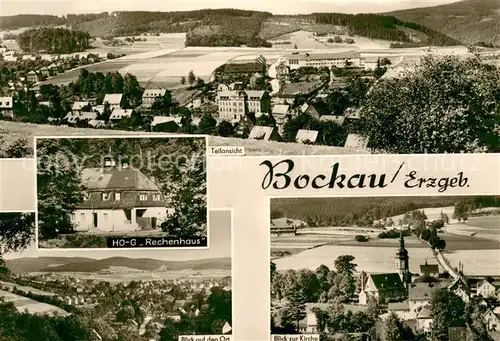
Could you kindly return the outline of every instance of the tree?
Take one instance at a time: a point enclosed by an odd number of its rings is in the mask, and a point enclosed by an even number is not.
[[[391,153],[450,153],[496,151],[500,144],[500,138],[498,128],[500,107],[498,94],[500,87],[500,74],[476,58],[463,59],[455,56],[438,57],[434,56],[425,56],[415,70],[395,79],[387,79],[377,82],[372,88],[361,109],[359,131],[362,136],[367,139],[371,148]]]
[[[351,255],[341,255],[334,261],[335,269],[338,273],[342,273],[352,277],[357,266],[357,265],[353,262],[355,258]]]
[[[217,127],[217,134],[220,136],[225,137],[229,137],[234,135],[234,126],[229,122],[224,120],[220,122]]]
[[[186,84],[186,77],[184,76],[182,76],[180,80],[180,81],[182,85]]]
[[[433,318],[433,334],[438,340],[446,341],[447,339],[449,327],[465,327],[465,303],[457,296],[446,288],[443,288],[435,291],[432,296],[430,308]]]
[[[287,302],[283,309],[282,322],[282,326],[289,326],[293,325],[296,332],[300,331],[299,330],[299,321],[303,319],[306,315],[305,304],[305,300],[299,287],[296,286],[289,289],[287,296]]]
[[[391,313],[385,322],[385,341],[404,341],[408,340],[409,341],[413,340],[413,338],[408,338],[407,332],[403,324],[395,314]]]
[[[217,122],[213,116],[207,113],[202,116],[198,125],[198,132],[201,134],[212,134],[214,131],[216,127]]]
[[[171,236],[182,237],[195,237],[206,236],[207,221],[206,182],[206,167],[205,163],[206,153],[206,148],[205,139],[195,138],[178,139],[176,146],[185,150],[176,161],[168,163],[167,167],[160,167],[152,174],[163,183],[162,188],[162,192],[167,194],[169,200],[174,211],[167,221],[161,224],[162,230],[168,232]]]
[[[469,214],[472,209],[472,205],[468,202],[463,200],[460,200],[455,204],[454,209],[453,218],[458,220],[459,222],[463,220],[463,221],[467,221],[468,219]]]
[[[65,148],[61,146],[57,140],[48,139],[40,141],[37,147],[38,158],[37,175],[38,207],[38,224],[40,237],[45,238],[52,238],[61,233],[73,232],[73,226],[70,219],[70,214],[83,199],[85,189],[80,180],[80,171],[76,166],[78,160],[72,158],[72,153],[65,153]]]
[[[187,79],[188,82],[191,86],[195,84],[196,80],[196,77],[192,69],[191,71],[189,71]]]

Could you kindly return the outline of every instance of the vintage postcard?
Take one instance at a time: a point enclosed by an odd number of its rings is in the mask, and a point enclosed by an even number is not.
[[[207,247],[207,200],[206,137],[163,137],[149,138],[103,136],[80,138],[36,138],[36,187],[37,192],[36,219],[38,247],[47,249],[60,248],[96,248]]]
[[[232,264],[231,260],[232,216],[229,210],[210,210],[212,248],[199,250],[108,250],[87,252],[62,250],[49,253],[36,250],[34,239],[35,213],[0,213],[0,340],[26,340],[41,336],[45,340],[179,340],[183,338],[222,340],[230,340],[232,332]]]
[[[29,3],[19,0],[3,1],[0,25],[0,130],[2,134],[0,156],[6,158],[33,157],[32,136],[119,134],[162,132],[166,134],[207,134],[214,155],[326,155],[384,153],[456,153],[490,152],[499,150],[498,101],[500,54],[498,1],[494,0],[435,0],[423,2],[401,1],[301,1],[285,0],[253,3],[238,1],[203,2],[196,0],[167,2],[149,1],[129,5],[102,0],[87,6],[73,0]]]
[[[498,261],[500,252],[500,198],[496,196],[453,197],[449,196],[417,197],[392,197],[324,198],[284,198],[271,200],[270,234],[271,242],[271,331],[274,340],[431,340],[490,340],[497,335],[499,326],[500,270]],[[466,335],[471,338],[456,338],[455,334]]]

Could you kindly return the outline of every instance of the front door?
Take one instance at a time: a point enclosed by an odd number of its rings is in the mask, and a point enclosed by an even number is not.
[[[96,228],[98,227],[98,215],[97,213],[93,213],[93,227]]]
[[[157,225],[157,219],[156,217],[152,217],[151,220],[151,225],[152,229],[156,229]]]

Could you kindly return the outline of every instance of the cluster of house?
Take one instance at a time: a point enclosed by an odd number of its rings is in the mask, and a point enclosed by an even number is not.
[[[9,82],[9,90],[14,91],[20,88],[24,88],[28,85],[32,85],[38,82],[73,69],[78,66],[80,61],[84,61],[85,64],[92,64],[103,61],[108,59],[108,53],[91,53],[87,52],[55,55],[51,54],[18,54],[17,52],[4,48],[0,48],[0,52],[5,62],[30,61],[44,61],[46,65],[50,62],[52,63],[47,66],[43,66],[25,73],[21,72],[20,71],[16,81]]]
[[[500,282],[485,279],[476,282],[475,289],[471,288],[467,280],[462,277],[456,277],[450,281],[438,279],[440,273],[438,264],[420,264],[420,277],[432,277],[436,281],[414,282],[409,269],[409,260],[408,253],[404,245],[404,238],[401,232],[399,249],[396,256],[396,273],[370,274],[361,279],[362,286],[358,296],[358,304],[344,304],[344,310],[353,312],[366,311],[370,300],[388,305],[388,313],[381,316],[382,320],[393,313],[419,333],[429,334],[432,329],[433,318],[430,306],[433,294],[436,290],[445,288],[460,297],[466,303],[473,297],[483,298],[480,304],[485,306],[486,312],[483,316],[483,321],[490,331],[500,328],[500,306],[492,307],[485,299],[492,298],[500,301]],[[315,307],[326,311],[331,304],[327,303],[306,303],[306,316],[299,324],[301,333],[315,333],[319,332],[315,311]]]
[[[272,141],[282,141],[283,130],[286,122],[302,113],[310,116],[322,122],[333,122],[339,125],[354,123],[359,120],[359,111],[353,108],[348,108],[341,116],[333,113],[325,113],[313,99],[309,100],[298,108],[293,108],[293,99],[297,94],[290,96],[280,93],[271,96],[266,90],[245,90],[242,82],[236,82],[229,85],[220,84],[217,90],[216,102],[218,106],[218,118],[234,124],[238,123],[241,131],[246,127],[250,130],[249,139]],[[319,131],[302,129],[297,132],[296,143],[318,143]],[[360,135],[352,133],[347,136],[345,147],[360,149],[366,149],[367,143]],[[271,113],[276,123],[276,127],[254,125],[248,114],[253,114],[256,118]]]

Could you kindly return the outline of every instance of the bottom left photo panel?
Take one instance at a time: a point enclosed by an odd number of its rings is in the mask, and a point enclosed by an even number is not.
[[[35,244],[35,213],[10,212],[0,213],[0,341],[22,341],[26,340],[49,341],[77,340],[84,341],[230,341],[232,331],[232,264],[231,259],[232,215],[230,210],[209,210],[209,248],[192,250],[145,250],[39,251]]]

